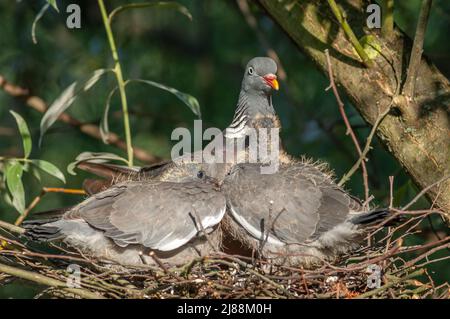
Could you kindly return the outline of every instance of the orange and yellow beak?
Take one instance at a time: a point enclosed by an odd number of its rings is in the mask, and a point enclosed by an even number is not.
[[[263,78],[267,84],[271,87],[276,90],[279,90],[279,84],[277,80],[277,76],[271,73],[267,74],[266,74]]]

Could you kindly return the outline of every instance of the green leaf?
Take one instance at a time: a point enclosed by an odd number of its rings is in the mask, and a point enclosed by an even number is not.
[[[159,2],[151,2],[135,3],[127,4],[120,6],[116,8],[110,13],[108,18],[110,23],[116,15],[130,9],[136,9],[154,7],[154,8],[169,9],[175,10],[188,17],[192,22],[192,16],[188,9],[184,6],[176,2],[171,2],[161,1]]]
[[[5,172],[6,178],[6,183],[9,191],[12,197],[12,201],[13,205],[20,214],[23,214],[25,210],[25,196],[23,184],[21,179],[23,171],[23,167],[20,162],[15,161],[8,164]]]
[[[104,163],[112,160],[115,161],[120,161],[125,163],[129,162],[125,159],[117,155],[112,153],[94,152],[83,152],[76,157],[76,160],[68,165],[67,170],[71,175],[76,175],[75,171],[74,170],[79,163],[82,162],[89,161],[87,162],[98,163]]]
[[[48,4],[47,2],[41,9],[36,16],[32,24],[31,32],[32,40],[34,44],[37,44],[36,31],[37,22],[39,21],[48,9],[50,6],[49,2]]]
[[[47,0],[48,4],[50,4],[58,13],[59,11],[58,7],[56,1],[57,0]]]
[[[103,115],[102,120],[99,126],[100,128],[100,132],[102,139],[105,144],[109,143],[108,139],[109,131],[108,116],[110,107],[110,103],[112,98],[114,94],[118,89],[117,85],[109,94],[106,102]],[[125,82],[126,86],[127,82]]]
[[[31,163],[43,171],[57,178],[63,182],[66,183],[65,178],[63,173],[53,164],[47,161],[43,160],[29,160],[30,164]]]
[[[10,112],[15,118],[19,131],[21,135],[23,144],[24,152],[24,158],[28,158],[31,152],[32,148],[32,144],[30,132],[28,127],[24,119],[17,113],[11,110]]]
[[[139,79],[132,79],[127,81],[127,83],[135,82],[142,83],[156,87],[169,92],[173,94],[191,109],[192,112],[200,118],[201,118],[201,113],[200,106],[196,98],[188,94],[179,91],[175,89],[159,83],[147,80]]]
[[[58,118],[74,101],[80,93],[88,91],[101,77],[101,76],[113,69],[99,69],[94,71],[88,79],[82,82],[75,82],[65,89],[57,99],[50,106],[44,115],[41,121],[40,126],[40,134],[39,145],[41,145],[42,140],[43,136],[48,129]]]

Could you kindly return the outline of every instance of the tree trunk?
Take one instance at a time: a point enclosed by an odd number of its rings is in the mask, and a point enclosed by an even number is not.
[[[382,39],[379,31],[372,32],[381,46],[381,53],[375,59],[375,66],[369,69],[364,66],[348,40],[330,9],[326,1],[290,0],[258,0],[262,6],[284,30],[306,55],[312,58],[323,72],[327,72],[325,49],[329,50],[336,82],[342,86],[356,108],[367,122],[373,126],[379,115],[392,103],[391,111],[381,123],[377,132],[378,136],[392,154],[406,170],[418,186],[423,189],[450,175],[450,89],[449,82],[432,63],[423,58],[420,63],[415,86],[415,94],[413,98],[401,94],[411,49],[411,40],[397,28],[389,40]],[[363,1],[350,0],[338,2],[346,14],[348,22],[358,36],[364,35],[363,28],[366,24],[367,15]],[[450,221],[450,178],[429,189],[427,195],[446,215]]]

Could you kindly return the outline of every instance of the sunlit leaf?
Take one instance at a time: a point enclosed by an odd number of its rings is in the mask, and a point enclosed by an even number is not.
[[[11,110],[10,113],[14,116],[20,133],[22,138],[24,153],[24,158],[28,158],[31,152],[32,148],[32,144],[30,132],[26,123],[22,116],[15,112]]]
[[[58,118],[74,101],[80,93],[87,91],[101,78],[101,76],[110,71],[113,71],[110,69],[99,69],[94,71],[90,77],[86,81],[80,82],[75,82],[65,89],[57,99],[50,106],[44,115],[41,121],[40,128],[40,134],[39,145],[41,144],[43,136],[48,129]]]
[[[9,191],[12,197],[12,201],[13,205],[19,213],[23,213],[25,209],[25,196],[23,184],[21,178],[22,178],[23,168],[22,164],[16,161],[14,161],[7,165],[5,174],[6,176],[6,183]]]
[[[36,16],[32,24],[31,32],[33,44],[37,44],[36,31],[37,22],[39,21],[48,9],[50,6],[49,2],[48,4],[47,2],[41,9]]]
[[[30,162],[41,170],[57,178],[63,182],[66,183],[65,178],[63,173],[53,164],[47,161],[43,160],[30,160]]]
[[[176,2],[171,2],[161,1],[159,2],[150,2],[136,3],[126,4],[118,7],[113,10],[109,15],[110,24],[114,17],[118,14],[130,9],[137,9],[153,7],[153,8],[170,9],[175,10],[186,16],[192,21],[192,16],[188,9],[184,6]]]
[[[125,163],[129,162],[125,159],[117,155],[112,153],[92,152],[83,152],[77,156],[76,160],[68,165],[67,170],[70,174],[75,175],[77,174],[74,170],[79,163],[81,162],[88,161],[94,163],[104,163],[110,161],[120,161]]]
[[[178,91],[178,90],[156,82],[147,80],[139,79],[130,79],[132,80],[128,80],[128,82],[135,82],[147,84],[169,92],[173,94],[190,108],[192,112],[200,118],[201,118],[201,113],[200,106],[196,98],[188,94]]]
[[[56,1],[57,0],[47,0],[48,4],[50,4],[58,13],[59,11],[58,7]]]

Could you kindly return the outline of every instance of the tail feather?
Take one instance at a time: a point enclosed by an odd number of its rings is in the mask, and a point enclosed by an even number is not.
[[[375,210],[365,213],[360,214],[356,216],[351,219],[351,222],[356,225],[370,225],[381,221],[391,216],[391,212],[386,208],[382,209],[379,209]],[[388,226],[396,224],[401,221],[401,217],[396,217],[388,222],[385,226]]]
[[[59,219],[60,218],[50,218],[48,219],[44,219],[24,221],[22,225],[25,230],[24,235],[30,239],[38,241],[51,241],[63,238],[63,236],[60,232],[60,230],[58,227],[47,225]]]

